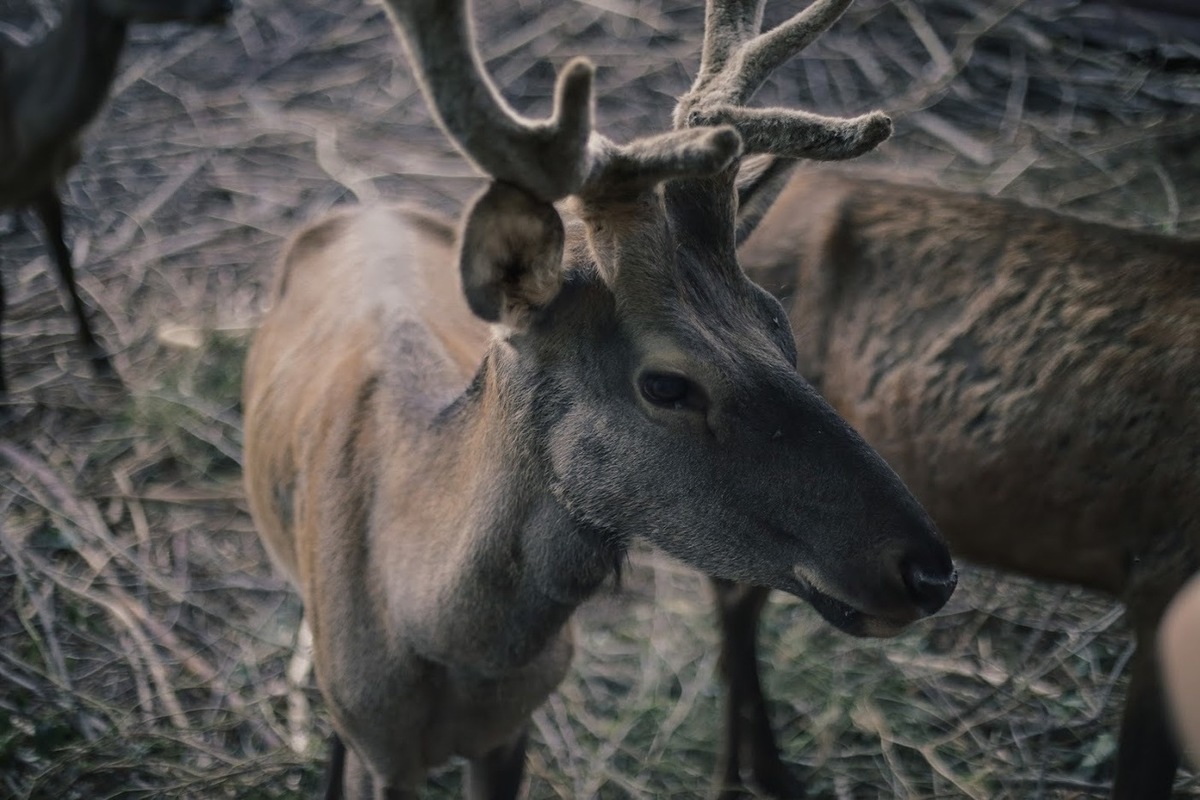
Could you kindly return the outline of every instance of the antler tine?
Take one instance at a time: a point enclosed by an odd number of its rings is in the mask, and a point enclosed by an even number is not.
[[[708,2],[706,10],[701,63],[697,84],[707,77],[720,72],[725,66],[731,52],[758,34],[762,24],[765,0],[726,0],[726,2]]]
[[[845,120],[791,109],[752,109],[744,106],[776,68],[806,47],[839,18],[852,0],[819,0],[768,33],[758,34],[762,16],[762,3],[749,0],[708,0],[703,64],[693,88],[680,100],[675,113],[676,128],[729,124],[743,137],[746,153],[768,153],[784,157],[829,160],[852,158],[872,149],[892,135],[891,119],[878,111]]]
[[[585,58],[574,59],[561,71],[556,85],[554,114],[547,120],[530,120],[519,115],[506,103],[492,83],[475,48],[468,0],[383,0],[407,50],[423,93],[443,129],[472,162],[495,180],[519,186],[538,199],[550,203],[577,192],[593,169],[588,145],[592,132],[592,66]]]
[[[774,70],[803,50],[837,21],[853,0],[831,0],[827,2],[815,2],[779,26],[748,41],[742,50],[742,62],[735,76],[733,89],[736,93],[729,101],[736,105],[742,105],[749,101]]]
[[[627,144],[617,145],[598,135],[593,135],[593,168],[580,193],[585,199],[594,200],[612,195],[627,196],[672,179],[704,177],[718,173],[730,166],[742,151],[742,139],[730,125],[677,130],[635,140]]]

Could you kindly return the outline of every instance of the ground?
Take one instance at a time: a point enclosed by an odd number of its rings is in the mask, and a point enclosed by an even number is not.
[[[96,386],[74,341],[39,237],[10,216],[0,226],[0,265],[11,303],[2,334],[11,387],[0,450],[0,797],[311,797],[319,783],[328,724],[302,659],[292,658],[301,608],[255,539],[240,486],[240,369],[281,243],[299,224],[343,203],[404,197],[453,213],[481,182],[433,127],[380,7],[351,0],[259,0],[241,6],[224,30],[137,27],[110,104],[86,139],[83,161],[64,190],[82,291],[127,391]],[[1200,226],[1200,32],[1185,25],[1156,23],[1101,3],[1058,0],[860,0],[837,26],[763,91],[763,99],[835,114],[885,108],[897,119],[897,137],[864,163],[924,181],[1007,196],[1137,228],[1196,235]],[[1067,798],[1102,795],[1109,780],[1129,641],[1119,605],[1085,593],[967,568],[951,607],[896,640],[868,643],[839,635],[800,602],[776,595],[767,614],[763,658],[785,755],[810,779],[810,797]],[[717,750],[716,637],[703,580],[662,556],[638,549],[620,590],[607,590],[580,612],[577,669],[536,715],[529,757],[529,798],[699,797],[704,794]],[[545,114],[555,69],[576,53],[598,63],[599,126],[618,141],[663,126],[697,62],[701,10],[681,0],[477,0],[482,47],[498,86],[527,114]],[[51,0],[0,0],[0,33],[28,42],[57,17]],[[433,779],[432,797],[454,796],[460,771],[453,766]],[[1200,780],[1180,773],[1179,794],[1200,797]],[[797,4],[775,3],[768,16],[777,19]]]

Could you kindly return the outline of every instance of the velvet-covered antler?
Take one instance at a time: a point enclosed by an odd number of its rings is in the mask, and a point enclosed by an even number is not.
[[[760,34],[765,0],[708,0],[705,33],[700,71],[690,91],[679,100],[674,117],[676,129],[729,124],[740,133],[745,154],[763,153],[789,158],[832,160],[852,158],[871,150],[890,136],[893,126],[886,114],[875,112],[849,119],[829,117],[794,109],[745,107],[772,72],[811,43],[840,17],[852,0],[819,0],[772,30]]]
[[[556,86],[554,111],[548,120],[530,120],[519,115],[506,103],[489,79],[476,49],[468,0],[386,0],[386,5],[412,61],[420,86],[444,130],[471,161],[494,180],[520,187],[542,202],[552,202],[582,191],[602,195],[619,187],[642,187],[673,178],[700,176],[721,170],[741,152],[739,139],[730,129],[673,131],[619,146],[593,132],[592,66],[585,58],[571,60],[560,73]]]

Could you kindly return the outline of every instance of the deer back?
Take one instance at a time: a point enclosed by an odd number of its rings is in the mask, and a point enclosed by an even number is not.
[[[280,564],[303,585],[309,573],[297,554],[327,552],[302,538],[314,534],[311,526],[295,528],[298,463],[310,464],[309,474],[354,475],[384,458],[390,442],[420,441],[405,428],[424,425],[467,386],[487,339],[487,327],[468,312],[451,269],[454,260],[453,231],[446,222],[410,209],[388,208],[333,215],[303,229],[293,238],[281,260],[270,309],[248,357],[244,390],[246,413],[259,421],[247,438],[248,458],[266,468],[247,473],[256,517],[268,522],[263,535]],[[376,413],[375,396],[383,390],[401,401],[394,413]],[[373,489],[363,484],[345,504],[357,508]]]
[[[1125,230],[1007,201],[824,171],[796,174],[739,253],[746,271],[787,303],[796,333],[800,370],[892,464],[931,512],[958,553],[987,563],[1119,594],[1139,553],[1196,532],[1200,466],[1200,242]]]

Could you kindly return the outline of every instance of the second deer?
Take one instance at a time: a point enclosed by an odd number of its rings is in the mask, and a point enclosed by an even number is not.
[[[1124,601],[1137,642],[1125,704],[1112,796],[1121,800],[1168,798],[1179,758],[1162,700],[1153,637],[1164,608],[1197,567],[1200,541],[1200,242],[1124,230],[996,199],[816,170],[787,179],[788,164],[776,161],[743,186],[740,258],[750,277],[784,300],[795,331],[799,370],[892,465],[933,515],[956,556],[1035,578],[1079,585]],[[725,636],[728,771],[736,778],[740,750],[770,773],[781,769],[758,681],[753,632],[767,590],[719,586],[717,592]]]
[[[79,136],[100,110],[112,84],[130,24],[171,22],[214,23],[223,19],[231,9],[230,0],[69,0],[60,24],[37,43],[24,48],[0,40],[0,210],[31,208],[41,220],[53,260],[75,318],[79,340],[99,375],[113,375],[111,362],[95,340],[75,283],[71,254],[64,240],[63,210],[57,186],[79,159]],[[5,295],[0,274],[0,326],[4,315]],[[4,362],[0,357],[0,397],[5,391]]]
[[[468,759],[468,796],[512,799],[520,790],[528,717],[564,677],[572,655],[572,612],[616,570],[633,538],[643,538],[708,575],[771,586],[806,598],[838,628],[860,635],[889,635],[944,605],[957,581],[946,548],[927,516],[891,470],[796,373],[791,332],[780,304],[746,278],[734,254],[735,174],[743,150],[803,158],[849,158],[886,139],[891,123],[879,113],[844,121],[785,109],[748,109],[744,104],[770,72],[836,20],[849,0],[821,0],[780,27],[759,36],[763,2],[710,2],[699,76],[676,109],[674,130],[620,146],[592,131],[591,67],[580,60],[564,66],[552,120],[538,123],[514,116],[487,79],[473,44],[464,0],[387,0],[430,103],[449,134],[493,180],[469,208],[461,232],[424,212],[393,208],[356,208],[316,222],[295,237],[282,262],[272,307],[255,339],[245,370],[246,484],[260,537],[300,590],[313,635],[317,679],[345,749],[330,790],[357,798],[411,798],[419,792],[428,770],[455,755]]]

